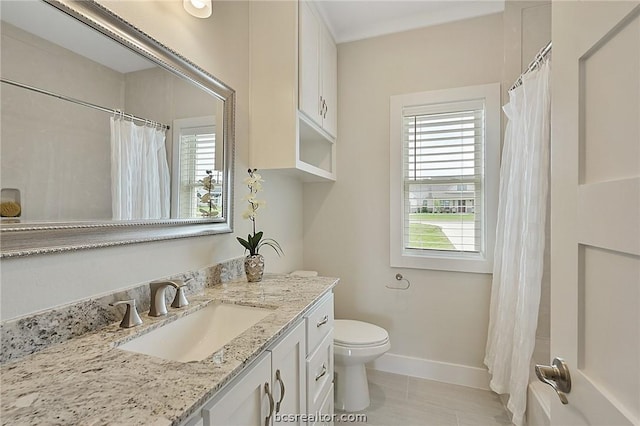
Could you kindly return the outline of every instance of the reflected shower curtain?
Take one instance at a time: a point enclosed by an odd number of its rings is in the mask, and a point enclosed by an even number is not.
[[[111,117],[111,175],[112,209],[113,219],[120,220],[161,219],[169,218],[170,210],[170,180],[165,143],[165,135],[164,130],[160,130],[152,126],[139,126],[121,117]]]
[[[535,342],[542,279],[548,182],[550,139],[550,65],[547,59],[538,69],[524,76],[522,85],[509,92],[510,100],[503,108],[508,119],[502,156],[500,190],[488,337],[485,362],[492,376],[490,388],[500,394],[509,394],[508,408],[513,415],[513,423],[518,426],[523,424],[531,360]]]

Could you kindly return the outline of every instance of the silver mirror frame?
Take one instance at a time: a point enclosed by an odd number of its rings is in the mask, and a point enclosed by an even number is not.
[[[41,254],[63,252],[104,247],[233,232],[233,185],[235,150],[235,91],[178,53],[170,49],[93,0],[42,0],[126,47],[158,64],[178,76],[189,80],[205,91],[224,101],[224,177],[225,183],[222,219],[183,219],[148,221],[111,222],[106,221],[86,222],[24,223],[3,223],[0,229],[0,258],[10,258]]]

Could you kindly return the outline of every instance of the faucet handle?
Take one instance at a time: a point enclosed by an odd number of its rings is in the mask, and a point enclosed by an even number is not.
[[[126,304],[126,310],[123,319],[120,324],[120,327],[125,328],[129,328],[137,326],[143,323],[137,311],[136,306],[136,302],[135,298],[130,300],[120,301],[108,304],[111,306],[118,306],[116,305]]]
[[[187,287],[186,283],[179,280],[175,280],[176,287],[176,293],[173,301],[171,305],[172,308],[181,308],[187,306],[189,303],[186,297],[184,292],[184,288]]]
[[[172,308],[181,308],[187,306],[189,303],[184,293],[184,289],[182,288],[186,287],[186,285],[182,285],[176,289],[176,293],[173,301],[171,305]]]

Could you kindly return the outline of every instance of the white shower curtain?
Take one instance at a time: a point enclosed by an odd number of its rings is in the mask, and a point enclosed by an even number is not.
[[[111,156],[112,208],[113,219],[118,220],[160,219],[169,218],[170,200],[170,180],[165,143],[165,132],[152,126],[139,126],[121,117],[111,117]]]
[[[523,424],[527,389],[531,369],[530,364],[535,342],[542,279],[548,185],[550,130],[550,65],[547,59],[538,69],[524,76],[522,85],[509,92],[510,100],[503,108],[508,119],[503,150],[500,181],[500,192],[490,311],[490,319],[485,362],[492,376],[490,388],[499,394],[509,394],[508,408],[514,416],[512,420],[515,425]]]

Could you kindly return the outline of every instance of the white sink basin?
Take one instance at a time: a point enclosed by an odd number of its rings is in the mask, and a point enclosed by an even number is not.
[[[213,302],[202,308],[117,347],[120,349],[145,354],[169,360],[184,362],[203,360],[268,315],[274,311],[269,309],[245,306],[226,303],[218,303]]]

